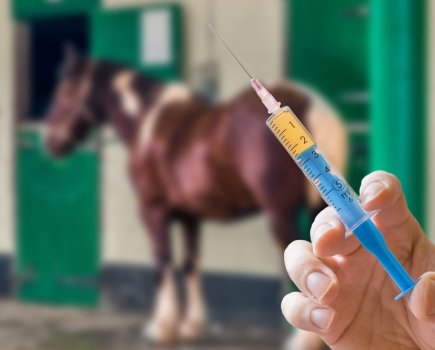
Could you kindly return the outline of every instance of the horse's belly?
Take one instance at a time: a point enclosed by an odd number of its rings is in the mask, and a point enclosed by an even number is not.
[[[258,205],[252,200],[247,198],[235,197],[228,191],[224,189],[220,191],[211,188],[207,188],[202,191],[197,191],[186,194],[182,197],[182,200],[175,206],[178,208],[204,218],[217,219],[232,219],[258,210]]]
[[[178,161],[174,167],[173,176],[172,190],[170,194],[171,201],[180,209],[187,210],[203,217],[216,218],[231,218],[252,211],[256,209],[256,204],[252,197],[238,177],[229,175],[235,171],[221,166],[210,155],[206,146],[199,144],[189,154]]]

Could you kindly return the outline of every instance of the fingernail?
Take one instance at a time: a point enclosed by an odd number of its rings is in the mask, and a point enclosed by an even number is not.
[[[361,199],[363,203],[367,203],[378,196],[381,192],[385,190],[385,184],[380,181],[374,181],[366,186],[361,196]]]
[[[428,280],[428,285],[426,288],[426,296],[427,314],[429,316],[435,316],[435,282],[434,280],[430,280],[429,282]]]
[[[307,287],[310,292],[316,299],[320,300],[328,291],[331,287],[333,283],[333,281],[325,274],[321,272],[312,272],[307,278]]]
[[[314,232],[314,236],[313,239],[315,242],[315,240],[333,227],[334,226],[329,223],[325,223],[318,226]]]
[[[334,311],[330,309],[322,308],[316,308],[312,310],[311,315],[311,320],[314,325],[322,329],[328,329],[330,326],[332,322],[334,314]]]

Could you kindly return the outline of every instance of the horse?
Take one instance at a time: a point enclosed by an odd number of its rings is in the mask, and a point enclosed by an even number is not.
[[[60,75],[45,121],[45,146],[53,156],[60,157],[69,153],[94,129],[109,121],[129,151],[129,176],[139,199],[140,213],[149,234],[155,262],[156,294],[153,315],[145,331],[148,338],[159,344],[171,344],[178,341],[192,341],[198,339],[204,331],[206,315],[201,282],[199,241],[201,219],[234,220],[246,215],[261,212],[266,216],[281,253],[291,242],[299,237],[296,218],[299,208],[309,207],[313,217],[324,207],[319,196],[310,190],[302,173],[265,125],[268,115],[255,93],[250,90],[243,91],[231,100],[213,104],[180,83],[164,83],[144,75],[124,65],[104,60],[93,60],[68,49]],[[273,95],[285,105],[289,106],[313,134],[335,167],[343,171],[346,161],[346,132],[335,111],[316,94],[300,86],[286,82],[268,87]],[[184,256],[183,267],[187,297],[185,310],[181,313],[174,277],[174,269],[170,247],[170,224],[174,221],[181,223],[184,240]]]

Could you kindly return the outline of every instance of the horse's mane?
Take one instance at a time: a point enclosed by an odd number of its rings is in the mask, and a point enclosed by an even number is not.
[[[104,59],[99,60],[95,60],[96,68],[96,78],[97,82],[102,81],[107,84],[117,73],[124,71],[134,71],[136,78],[137,87],[139,91],[146,90],[150,87],[164,84],[164,81],[146,74],[140,70],[128,64],[123,63],[116,61]]]

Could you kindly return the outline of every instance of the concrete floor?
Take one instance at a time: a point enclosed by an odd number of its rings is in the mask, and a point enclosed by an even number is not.
[[[25,304],[9,301],[0,301],[0,350],[7,350],[137,350],[141,349],[152,350],[156,348],[145,343],[139,336],[144,320],[143,316],[131,314],[121,314],[98,310],[94,311],[74,309],[45,307]],[[179,346],[178,349],[185,350],[193,349],[210,350],[246,350],[244,349],[269,350],[280,349],[282,335],[281,331],[272,332],[259,329],[230,327],[226,328],[220,325],[210,325],[208,333],[201,344]]]

